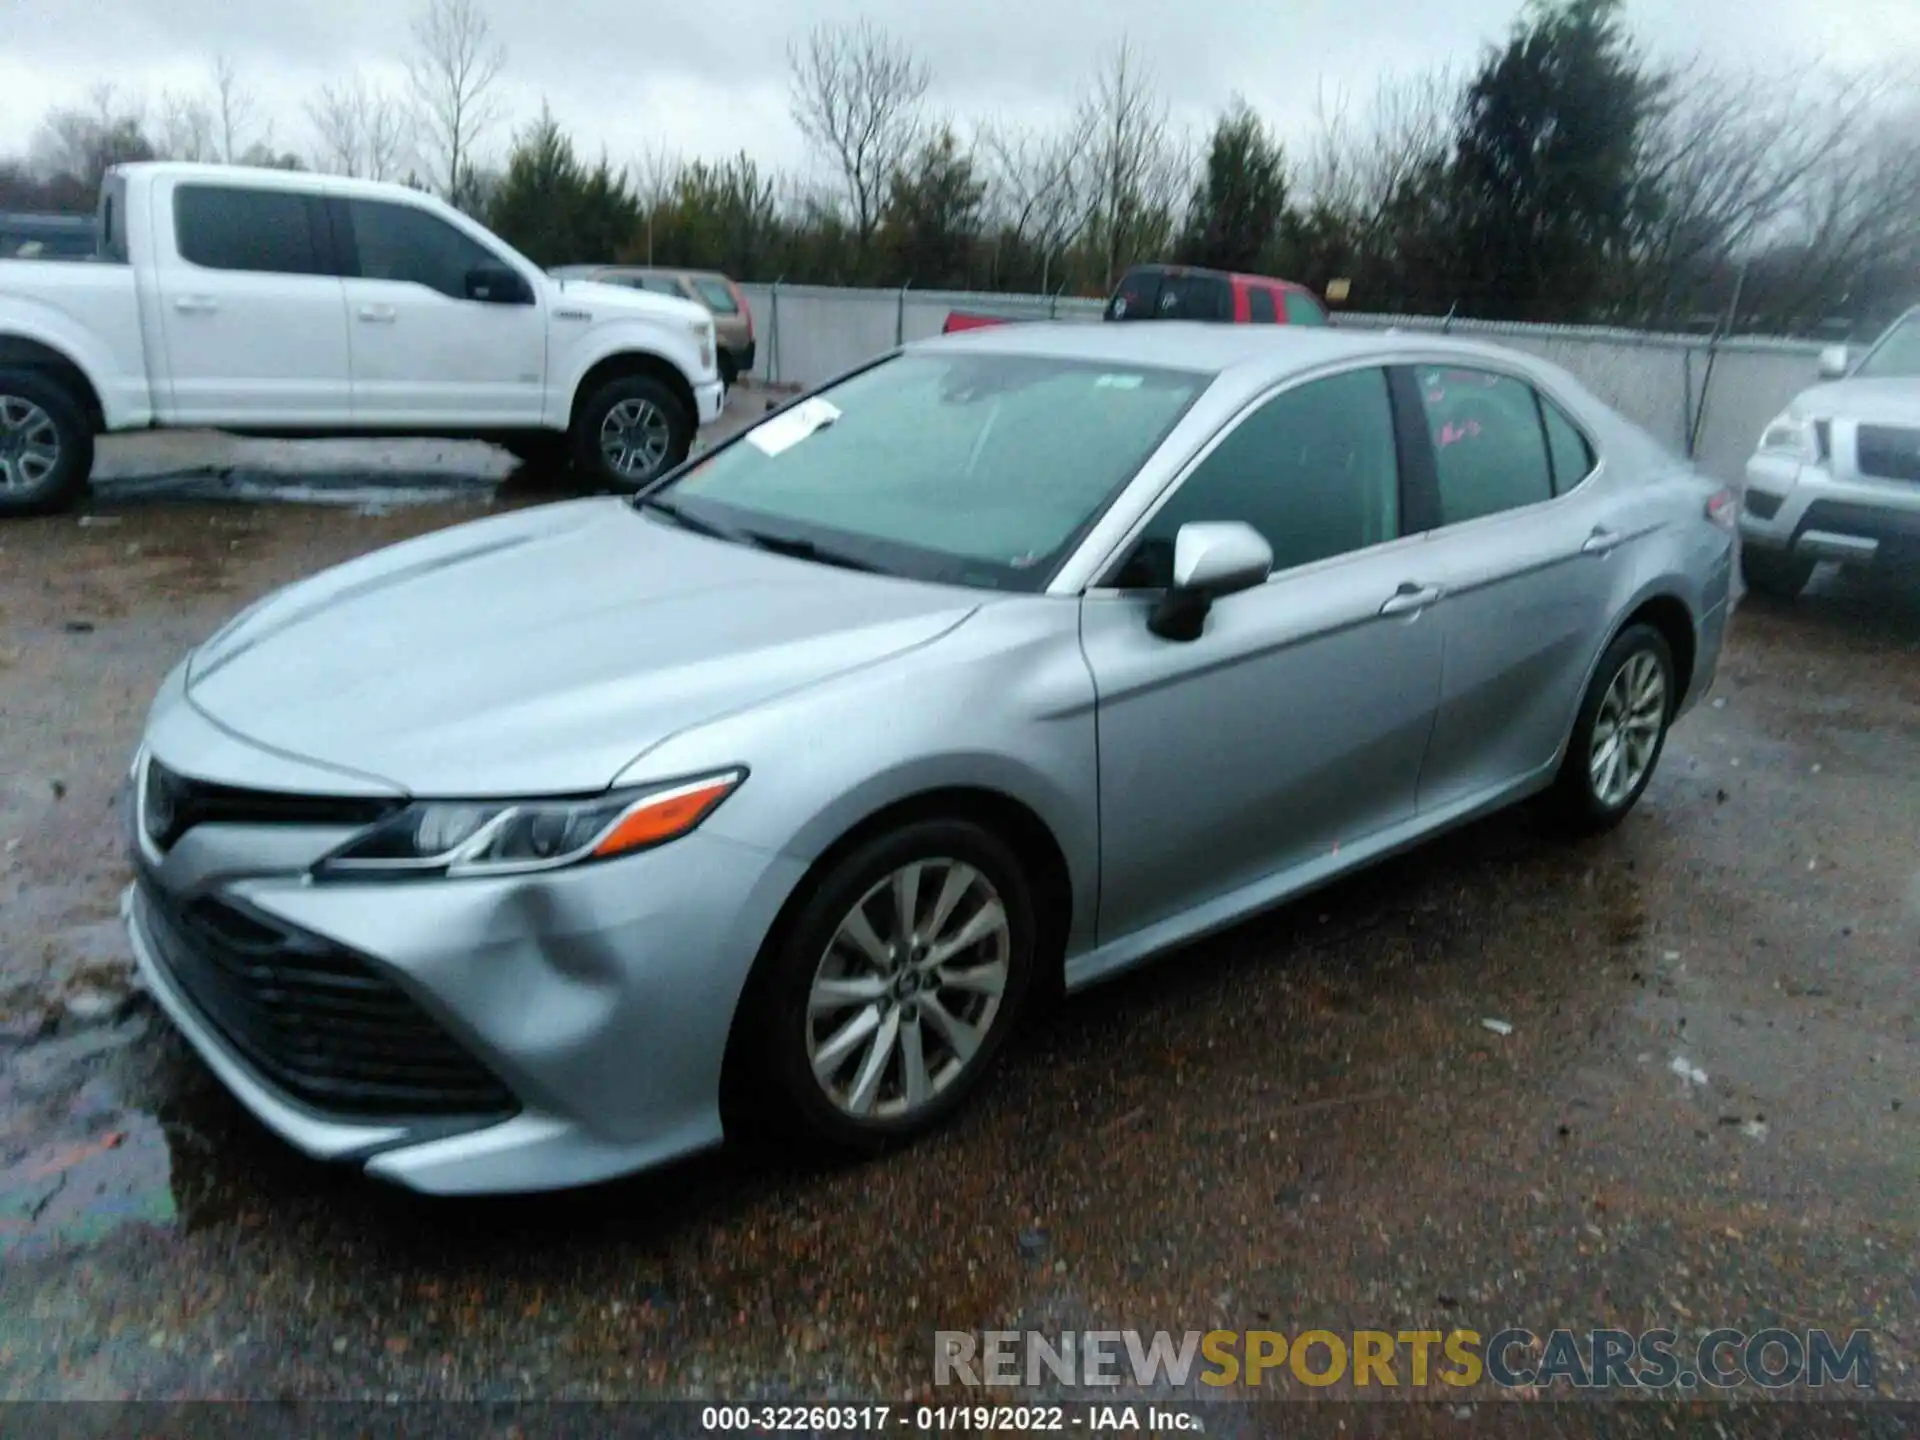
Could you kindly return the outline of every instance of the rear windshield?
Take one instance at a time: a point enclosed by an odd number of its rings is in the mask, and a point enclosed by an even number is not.
[[[693,285],[700,298],[710,310],[717,314],[730,315],[737,313],[737,305],[730,287],[722,281],[711,279],[696,279]]]
[[[1127,273],[1110,302],[1105,317],[1116,321],[1153,320],[1185,320],[1230,321],[1233,317],[1231,288],[1224,277],[1146,269]]]

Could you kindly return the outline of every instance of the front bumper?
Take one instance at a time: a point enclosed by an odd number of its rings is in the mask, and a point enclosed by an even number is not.
[[[720,1073],[735,1009],[760,943],[802,868],[800,863],[700,832],[631,858],[532,877],[319,885],[282,863],[298,852],[316,858],[343,838],[339,830],[209,824],[191,830],[163,857],[134,842],[148,883],[169,900],[215,896],[298,934],[350,951],[422,1010],[456,1046],[511,1092],[514,1113],[467,1116],[346,1113],[295,1095],[244,1049],[247,1038],[193,996],[168,953],[181,942],[155,898],[133,886],[123,907],[135,955],[150,992],[224,1085],[267,1127],[312,1157],[362,1164],[369,1174],[424,1192],[443,1194],[517,1192],[569,1187],[645,1169],[720,1142]],[[273,853],[275,873],[258,873],[262,853]]]
[[[711,381],[696,385],[694,390],[699,426],[706,426],[718,420],[724,409],[727,389],[723,381],[716,378]]]
[[[1801,559],[1867,564],[1920,557],[1920,485],[1894,481],[1851,480],[1834,477],[1826,466],[1802,464],[1790,458],[1758,454],[1746,464],[1746,487],[1740,511],[1740,534],[1745,547],[1786,553]]]

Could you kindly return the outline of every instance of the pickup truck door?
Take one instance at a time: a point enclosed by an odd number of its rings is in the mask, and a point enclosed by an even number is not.
[[[163,418],[173,424],[276,428],[331,427],[350,423],[352,405],[345,296],[330,259],[324,200],[317,194],[250,183],[160,180],[151,189],[150,249],[159,336],[166,370],[155,376],[155,396]]]
[[[372,427],[451,426],[481,430],[539,426],[544,413],[547,319],[535,279],[471,234],[422,206],[338,195],[329,200],[336,239],[343,251],[355,421]],[[498,283],[502,270],[522,281],[525,294],[509,298]]]

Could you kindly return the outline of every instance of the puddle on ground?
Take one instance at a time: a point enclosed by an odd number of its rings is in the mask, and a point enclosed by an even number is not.
[[[504,482],[496,475],[431,473],[396,475],[370,484],[365,474],[278,476],[270,472],[223,470],[125,478],[94,482],[94,502],[118,507],[159,503],[305,504],[357,509],[376,513],[390,509],[454,502],[484,503],[492,500]]]
[[[0,1040],[5,1067],[0,1077],[0,1262],[95,1243],[128,1224],[169,1225],[177,1220],[171,1148],[161,1121],[128,1102],[126,1073],[132,1047],[158,1020],[144,1013],[119,1022],[16,1043]]]

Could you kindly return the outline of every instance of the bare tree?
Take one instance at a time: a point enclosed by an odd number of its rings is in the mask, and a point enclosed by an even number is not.
[[[409,138],[409,117],[403,100],[357,71],[346,82],[322,87],[306,107],[316,135],[315,167],[351,177],[385,180],[395,179],[402,170]]]
[[[1461,75],[1453,68],[1443,67],[1426,73],[1386,78],[1373,93],[1365,109],[1357,114],[1347,93],[1328,94],[1323,87],[1316,97],[1316,125],[1295,184],[1300,199],[1345,218],[1364,231],[1377,221],[1403,187],[1447,153],[1457,132],[1465,90]]]
[[[1041,288],[1050,292],[1053,262],[1071,245],[1085,227],[1088,216],[1083,190],[1083,156],[1092,133],[1092,109],[1084,106],[1070,114],[1065,124],[1052,131],[997,123],[983,126],[976,145],[986,156],[990,187],[990,202],[995,220],[1015,242],[1030,244],[1041,253]]]
[[[502,118],[503,106],[495,87],[507,61],[504,46],[495,38],[485,14],[473,0],[428,0],[413,24],[414,53],[407,66],[420,143],[427,149],[426,161],[447,200],[456,200],[468,174],[474,169],[474,153],[485,136]]]
[[[660,211],[669,204],[686,166],[685,157],[663,145],[647,147],[632,171],[636,196],[642,207],[646,264],[653,265],[656,221]]]
[[[1186,174],[1184,149],[1169,129],[1169,110],[1128,39],[1123,38],[1096,76],[1091,93],[1079,104],[1076,122],[1087,130],[1079,190],[1084,199],[1087,227],[1104,269],[1103,286],[1110,289],[1126,265],[1154,256],[1168,245],[1177,227]]]
[[[197,162],[211,161],[218,158],[214,113],[203,98],[167,91],[162,94],[153,136],[157,152],[169,159]]]
[[[107,168],[118,163],[154,158],[153,146],[145,133],[145,104],[136,96],[125,96],[110,82],[100,82],[91,89],[86,107],[55,110],[43,121],[32,143],[30,154],[33,169],[43,177],[72,176],[90,190],[97,188]]]
[[[237,163],[242,155],[252,147],[270,145],[270,137],[265,129],[256,137],[247,133],[256,123],[259,108],[253,92],[241,83],[236,66],[227,55],[217,55],[213,61],[211,110],[220,159],[227,164]]]
[[[856,245],[864,253],[878,224],[890,180],[914,149],[923,126],[922,105],[931,81],[928,69],[909,49],[864,19],[851,26],[817,25],[803,43],[789,46],[791,115],[806,138],[822,151],[836,170],[852,217]]]

